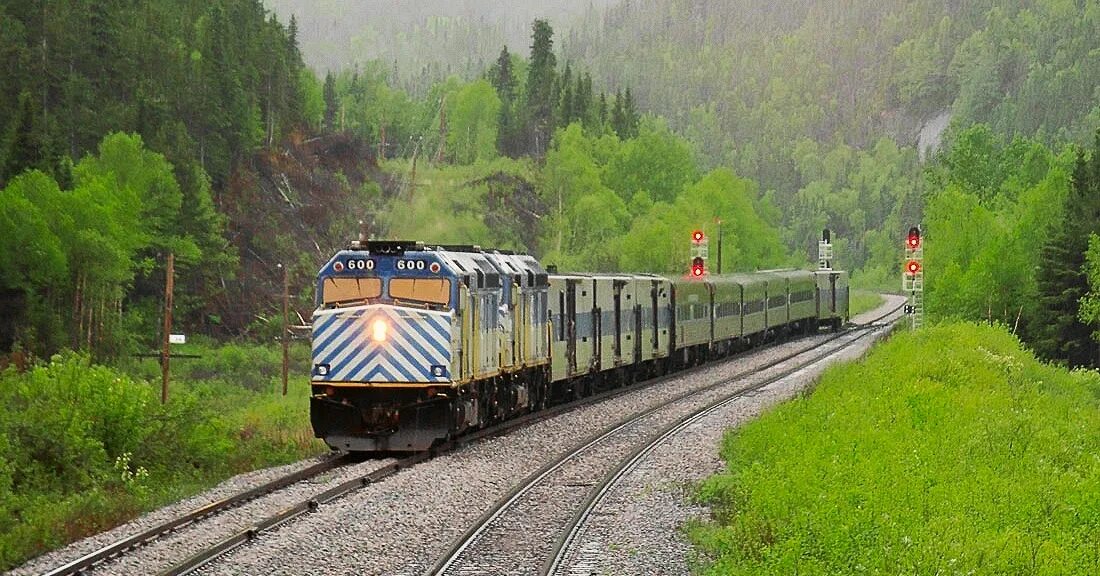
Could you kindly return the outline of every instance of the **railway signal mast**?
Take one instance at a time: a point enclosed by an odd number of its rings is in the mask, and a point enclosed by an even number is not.
[[[822,238],[819,242],[818,246],[819,266],[819,270],[832,270],[831,265],[833,257],[833,247],[831,243],[831,234],[829,229],[825,228],[822,232]]]
[[[709,247],[708,240],[705,235],[701,230],[696,230],[692,232],[691,241],[692,241],[691,252],[691,261],[690,276],[694,278],[702,278],[706,273],[706,268],[705,263],[709,255]]]
[[[920,228],[915,226],[910,228],[907,236],[905,248],[905,257],[903,265],[902,290],[909,293],[908,301],[904,308],[905,313],[910,316],[911,329],[917,329],[923,325],[923,278],[924,274],[923,261],[923,247]]]

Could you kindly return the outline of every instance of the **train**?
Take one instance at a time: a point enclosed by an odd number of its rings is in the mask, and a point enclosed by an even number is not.
[[[316,307],[312,317],[311,422],[315,435],[335,451],[368,453],[420,451],[502,420],[723,357],[790,335],[838,329],[849,317],[848,274],[840,270],[776,270],[747,273],[673,277],[650,274],[586,274],[549,271],[530,255],[471,246],[428,245],[414,241],[358,240],[339,251],[317,272]]]

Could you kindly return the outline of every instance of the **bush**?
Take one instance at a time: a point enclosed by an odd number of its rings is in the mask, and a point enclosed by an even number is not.
[[[10,370],[0,373],[0,400],[7,409],[0,414],[0,569],[6,569],[36,554],[121,523],[146,510],[208,486],[234,473],[294,460],[325,450],[311,435],[308,414],[308,381],[302,377],[294,378],[293,396],[271,396],[278,378],[255,376],[247,383],[267,392],[260,394],[227,382],[240,382],[249,362],[268,364],[275,352],[258,346],[250,352],[244,347],[221,349],[209,355],[209,370],[220,378],[202,383],[174,379],[168,404],[160,404],[159,387],[114,369],[92,364],[87,356],[67,352],[22,374]],[[217,369],[216,362],[227,363],[228,370]]]
[[[713,574],[1008,574],[1093,574],[1100,560],[1100,499],[1096,498],[1100,480],[1100,408],[1100,378],[1095,372],[1071,372],[1038,363],[1005,329],[959,324],[936,327],[896,337],[861,362],[828,370],[814,394],[788,403],[725,438],[723,450],[730,471],[707,480],[699,496],[713,506],[716,522],[690,528],[693,539],[713,562],[706,571]]]

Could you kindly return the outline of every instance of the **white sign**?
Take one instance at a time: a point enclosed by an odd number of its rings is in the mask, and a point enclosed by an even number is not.
[[[169,344],[186,344],[186,335],[182,334],[169,334]]]

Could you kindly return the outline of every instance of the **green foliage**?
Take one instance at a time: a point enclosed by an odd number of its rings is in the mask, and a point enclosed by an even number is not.
[[[1100,477],[1100,439],[1094,432],[1100,424],[1100,378],[1093,372],[1071,372],[1041,364],[1004,329],[955,323],[897,336],[862,361],[829,369],[812,395],[794,400],[727,435],[721,450],[730,470],[704,482],[699,495],[713,507],[715,522],[694,526],[690,535],[711,562],[703,574],[934,574],[1090,574],[1100,560],[1095,543],[1100,537],[1100,510],[1094,492]]]
[[[471,164],[477,161],[488,161],[493,159],[496,155],[501,108],[502,104],[492,86],[486,80],[479,80],[465,85],[447,99],[449,128],[447,142],[450,155],[457,164]]]
[[[640,132],[636,138],[625,140],[619,153],[607,166],[605,179],[625,202],[639,193],[646,193],[652,200],[660,202],[672,202],[685,185],[697,179],[696,166],[690,146],[686,141],[672,133],[663,121],[649,118],[641,127]]]
[[[1078,316],[1079,301],[1086,296],[1089,286],[1085,267],[1089,238],[1100,231],[1100,131],[1098,129],[1092,149],[1079,151],[1073,171],[1072,185],[1065,199],[1063,214],[1055,220],[1051,232],[1043,244],[1037,272],[1039,295],[1037,316],[1042,321],[1038,328],[1035,343],[1037,352],[1047,358],[1066,362],[1071,366],[1100,366],[1100,347],[1092,340],[1089,328],[1082,323]]]
[[[1018,137],[1009,143],[979,124],[955,134],[929,174],[934,190],[928,195],[924,231],[927,239],[925,250],[926,311],[933,317],[952,317],[973,320],[997,320],[1012,327],[1027,340],[1032,342],[1049,318],[1038,310],[1039,287],[1036,267],[1042,247],[1060,219],[1069,186],[1069,153],[1056,155],[1040,143]]]
[[[525,91],[525,118],[531,138],[527,149],[532,156],[542,157],[548,147],[555,125],[555,114],[559,96],[557,80],[556,57],[553,51],[553,29],[546,20],[537,19],[533,24],[531,52]]]
[[[218,0],[211,2],[155,0],[136,8],[124,3],[55,2],[46,13],[34,3],[7,4],[0,14],[0,52],[13,67],[5,68],[0,105],[0,134],[17,133],[16,154],[0,172],[0,184],[31,166],[55,173],[58,157],[67,154],[77,159],[92,150],[107,133],[117,130],[137,132],[176,165],[202,166],[219,186],[225,183],[235,160],[306,122],[301,58],[295,41],[285,27],[254,0]],[[31,113],[25,119],[19,109]]]
[[[1092,233],[1089,237],[1088,249],[1085,255],[1085,265],[1083,271],[1088,283],[1089,291],[1080,301],[1079,318],[1081,322],[1094,328],[1100,326],[1100,236]],[[1092,339],[1100,341],[1100,330],[1094,330]]]
[[[386,206],[386,215],[380,223],[389,233],[389,237],[418,239],[436,244],[469,244],[537,252],[535,217],[544,210],[538,203],[533,190],[534,168],[529,161],[498,158],[490,162],[481,162],[468,166],[441,165],[432,167],[417,166],[416,185],[407,187]],[[412,172],[409,161],[395,161],[383,165],[383,169],[401,178],[409,178]]]
[[[159,386],[90,362],[86,356],[68,353],[21,375],[11,370],[0,373],[0,399],[8,408],[0,417],[0,569],[9,569],[29,557],[90,534],[110,528],[145,511],[211,485],[231,474],[297,459],[323,450],[309,429],[306,375],[294,374],[290,396],[276,395],[274,381],[269,377],[262,394],[246,390],[235,382],[233,374],[255,374],[258,367],[278,367],[277,349],[253,349],[246,352],[252,369],[220,366],[238,352],[200,347],[207,364],[186,369],[186,361],[176,361],[169,404],[160,404]],[[214,380],[198,379],[204,370],[220,375]],[[304,346],[294,352],[299,361],[309,352]]]
[[[854,317],[865,312],[876,309],[884,303],[884,299],[880,294],[858,290],[852,290],[850,294],[850,301],[849,306],[850,312],[850,316]]]
[[[549,209],[542,228],[543,259],[565,270],[682,272],[688,260],[688,233],[702,226],[713,236],[717,231],[712,222],[723,220],[723,270],[727,272],[774,266],[788,262],[778,231],[758,214],[769,211],[753,183],[721,168],[699,179],[689,146],[657,122],[647,123],[638,139],[621,141],[615,135],[589,136],[577,122],[558,132],[545,160],[541,193],[544,203]],[[716,256],[716,243],[712,243],[712,264]]]
[[[208,183],[201,171],[193,174],[184,193],[179,186],[173,166],[161,155],[146,149],[140,136],[113,132],[102,140],[97,155],[88,155],[72,169],[73,190],[63,192],[52,178],[41,172],[28,172],[15,178],[2,191],[7,209],[18,208],[18,213],[4,212],[13,228],[4,258],[0,260],[0,284],[19,290],[28,306],[0,330],[0,347],[7,351],[16,339],[36,352],[52,352],[58,339],[55,326],[71,317],[68,339],[75,346],[91,348],[101,355],[118,355],[124,346],[123,334],[135,329],[152,334],[151,326],[141,326],[141,316],[119,318],[118,311],[124,299],[137,311],[145,298],[160,299],[159,290],[148,293],[132,290],[135,280],[158,274],[157,258],[168,252],[175,253],[183,286],[208,287],[214,282],[203,265],[232,266],[236,259],[221,234],[225,220],[214,210]],[[178,311],[184,315],[202,302],[184,300]]]

